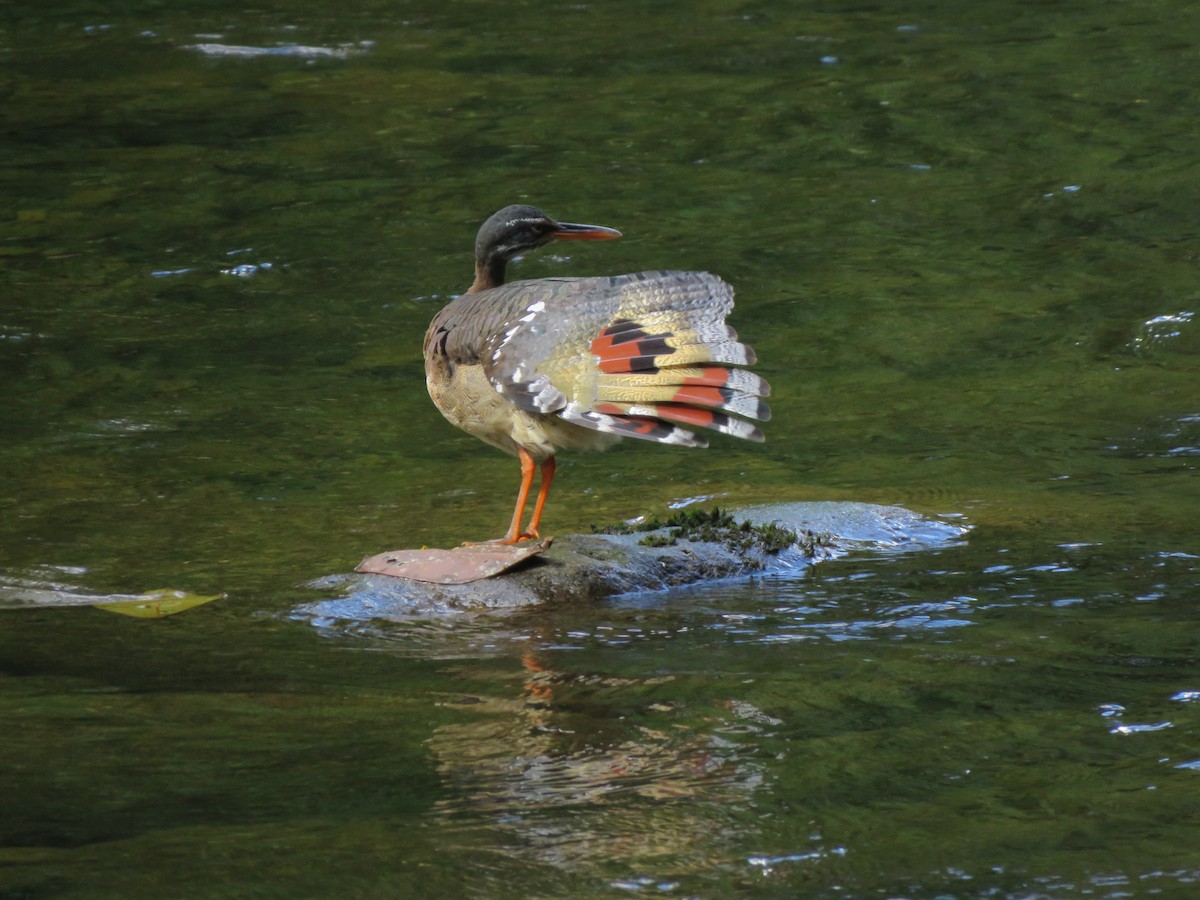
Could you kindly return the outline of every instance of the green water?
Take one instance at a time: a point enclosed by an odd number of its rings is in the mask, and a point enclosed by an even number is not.
[[[1200,595],[1200,287],[1197,4],[1156,2],[863,5],[714,2],[683,4],[288,3],[176,5],[138,1],[0,7],[0,580],[99,594],[177,588],[226,598],[165,620],[136,620],[85,607],[0,612],[0,897],[444,896],[1193,897],[1200,873],[1200,689],[1194,604]],[[641,445],[563,459],[545,524],[561,534],[708,495],[725,504],[831,499],[891,503],[972,525],[965,541],[936,551],[848,556],[810,573],[512,616],[319,625],[290,611],[329,592],[306,585],[383,549],[493,536],[508,522],[517,464],[443,422],[425,394],[419,344],[432,313],[470,281],[470,249],[479,221],[508,202],[534,202],[560,218],[620,227],[624,240],[528,257],[519,277],[697,267],[719,273],[739,291],[734,323],[775,388],[767,444],[686,452]],[[228,47],[309,48],[254,56]]]

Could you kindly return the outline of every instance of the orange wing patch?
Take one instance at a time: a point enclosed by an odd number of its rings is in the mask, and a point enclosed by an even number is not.
[[[691,385],[686,384],[674,392],[670,399],[676,403],[715,407],[722,407],[729,402],[732,396],[732,392],[725,388],[703,385]]]
[[[617,319],[603,330],[590,344],[590,351],[598,358],[600,371],[607,374],[635,373],[650,373],[658,371],[656,357],[670,354],[674,350],[666,341],[674,335],[669,332],[650,334],[634,321],[626,319]]]
[[[668,422],[645,416],[628,416],[626,407],[601,402],[594,407],[594,412],[610,417],[609,430],[619,434],[651,440],[664,441],[679,431]],[[686,431],[679,434],[687,435]]]

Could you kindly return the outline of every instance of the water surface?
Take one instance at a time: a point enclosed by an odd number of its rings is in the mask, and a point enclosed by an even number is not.
[[[4,145],[0,226],[0,579],[103,595],[172,587],[226,598],[169,619],[139,621],[84,607],[5,611],[0,637],[0,732],[6,735],[0,891],[13,896],[1190,896],[1199,875],[1200,724],[1193,608],[1200,582],[1196,521],[1200,423],[1194,19],[1177,4],[920,4],[904,8],[711,2],[648,11],[637,4],[301,4],[185,10],[136,1],[102,13],[88,3],[8,9],[0,29]],[[443,422],[425,395],[419,345],[429,317],[470,281],[470,249],[479,221],[508,202],[534,202],[561,218],[620,227],[624,240],[532,255],[515,267],[521,278],[673,267],[713,270],[738,288],[734,322],[775,388],[767,443],[688,453],[638,445],[563,460],[546,524],[562,534],[708,497],[722,504],[819,499],[891,503],[972,525],[964,541],[916,553],[859,553],[793,578],[767,578],[510,616],[315,625],[290,611],[324,594],[306,585],[383,549],[493,536],[507,523],[517,465]]]

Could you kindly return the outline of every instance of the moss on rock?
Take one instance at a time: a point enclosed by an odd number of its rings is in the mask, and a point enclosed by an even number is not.
[[[714,506],[711,510],[692,509],[675,512],[664,521],[656,517],[637,522],[592,527],[593,534],[646,534],[638,542],[644,547],[667,547],[676,545],[680,540],[720,544],[739,554],[754,553],[776,554],[793,546],[809,556],[818,548],[829,545],[829,536],[806,531],[798,532],[774,522],[755,524],[744,520],[739,522],[728,512]]]

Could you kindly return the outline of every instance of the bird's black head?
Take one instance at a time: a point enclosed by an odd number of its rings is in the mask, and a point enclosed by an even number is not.
[[[556,239],[599,240],[621,237],[620,231],[600,226],[558,222],[536,208],[528,205],[510,205],[492,215],[482,225],[477,235],[475,251],[477,276],[475,290],[503,284],[505,264],[515,256],[538,248]]]

